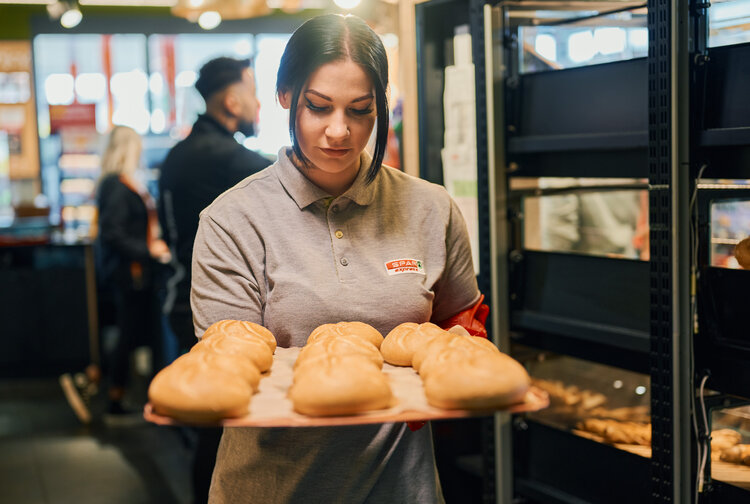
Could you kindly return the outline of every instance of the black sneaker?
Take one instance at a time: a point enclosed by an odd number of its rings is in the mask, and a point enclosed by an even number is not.
[[[76,382],[80,382],[80,380],[74,380],[73,376],[69,373],[65,373],[59,377],[59,382],[66,398],[73,411],[79,420],[84,424],[88,425],[91,421],[91,413],[89,408],[91,395],[85,383],[84,386],[79,386]]]

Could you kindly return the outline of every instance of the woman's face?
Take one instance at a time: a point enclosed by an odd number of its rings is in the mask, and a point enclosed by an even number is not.
[[[372,80],[359,65],[348,59],[324,64],[312,73],[307,83],[302,89],[298,102],[296,122],[297,141],[303,154],[320,171],[317,175],[329,180],[333,178],[354,179],[359,169],[359,157],[370,137],[376,118],[376,104]],[[282,93],[279,98],[283,108],[289,108],[291,101],[290,93]]]

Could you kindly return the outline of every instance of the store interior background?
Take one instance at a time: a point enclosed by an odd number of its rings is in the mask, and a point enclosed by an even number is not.
[[[444,47],[455,80],[449,81],[445,67],[437,68],[440,87],[432,103],[419,96],[415,8],[417,0],[363,0],[358,6],[343,8],[329,0],[263,2],[245,19],[223,19],[215,28],[201,28],[189,9],[199,2],[180,2],[175,16],[171,0],[132,0],[80,0],[81,24],[66,29],[41,0],[29,5],[0,0],[0,322],[0,496],[0,503],[93,502],[191,502],[188,459],[191,440],[178,429],[161,428],[139,421],[125,426],[96,421],[84,426],[67,404],[57,380],[62,373],[79,374],[106,351],[107,342],[98,323],[94,259],[91,245],[96,233],[94,193],[103,143],[113,124],[130,125],[144,137],[141,177],[156,197],[159,166],[169,148],[186,135],[204,104],[192,86],[201,63],[220,55],[253,57],[261,105],[258,136],[236,139],[273,160],[280,146],[288,144],[287,117],[274,98],[276,68],[288,36],[304,19],[323,12],[352,12],[366,19],[383,38],[391,66],[391,100],[394,146],[387,162],[411,174],[445,184],[466,215],[477,256],[477,180],[454,166],[476,170],[475,114],[482,113],[460,85],[466,68],[466,27],[435,17],[431,28],[456,34]],[[519,233],[523,251],[584,255],[620,260],[624,266],[648,261],[648,244],[632,240],[640,232],[648,233],[647,179],[638,177],[515,177],[507,183],[523,215]],[[642,2],[536,2],[524,9],[522,0],[510,12],[518,44],[516,67],[523,76],[647,58],[648,52],[647,12]],[[560,394],[550,411],[528,416],[543,426],[577,433],[579,414],[601,405],[605,395],[610,409],[631,408],[637,421],[649,422],[650,387],[648,371],[625,369],[614,362],[596,362],[585,354],[564,355],[520,347],[514,352],[537,380]],[[435,424],[437,444],[447,502],[480,502],[486,469],[480,455],[486,434],[477,422]],[[707,202],[709,265],[726,269],[740,268],[733,256],[734,245],[750,233],[750,199],[742,196]],[[750,0],[714,1],[709,20],[709,48],[750,44]],[[611,238],[613,220],[592,219],[582,224],[581,206],[599,207],[615,200],[628,205],[627,247]],[[137,380],[129,394],[133,405],[142,404],[152,366],[145,348],[132,361]],[[717,418],[716,424],[737,429],[750,441],[750,411],[740,406]],[[704,188],[747,189],[747,179],[704,179]],[[441,109],[440,122],[420,138],[428,119],[417,103]],[[623,11],[571,24],[565,20],[597,14],[604,10]],[[650,457],[650,448],[630,447],[637,456]],[[204,0],[219,9],[233,2]],[[634,129],[646,130],[646,113]],[[741,485],[750,490],[750,475]],[[439,160],[425,168],[425,159]]]

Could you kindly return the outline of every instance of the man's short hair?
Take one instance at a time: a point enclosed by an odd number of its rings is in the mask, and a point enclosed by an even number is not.
[[[242,81],[243,72],[251,65],[251,59],[237,59],[226,57],[219,57],[211,60],[202,66],[199,72],[199,76],[194,86],[206,102],[213,94],[224,89],[231,84]]]

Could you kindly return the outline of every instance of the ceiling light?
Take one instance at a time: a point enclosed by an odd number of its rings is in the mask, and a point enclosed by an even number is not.
[[[63,27],[68,29],[73,28],[81,22],[82,18],[82,14],[80,10],[76,7],[70,9],[66,11],[61,15],[60,22]]]
[[[221,16],[218,12],[214,11],[205,11],[200,15],[198,19],[198,23],[200,27],[206,30],[210,30],[216,28],[220,24],[222,20]]]
[[[334,3],[339,7],[343,9],[349,10],[354,8],[358,6],[360,4],[360,0],[334,0]]]

